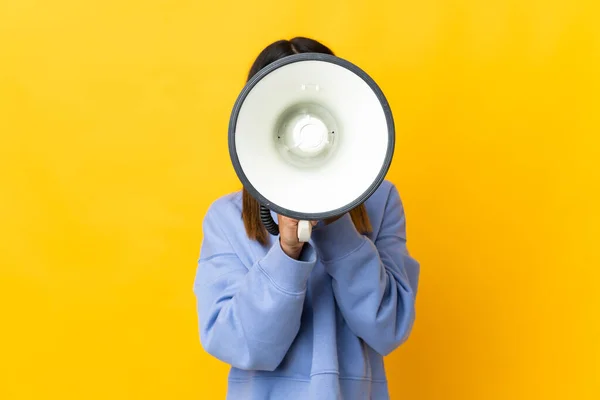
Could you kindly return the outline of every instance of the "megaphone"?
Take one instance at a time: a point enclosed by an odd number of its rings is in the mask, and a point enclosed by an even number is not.
[[[235,171],[243,186],[261,205],[261,219],[269,232],[275,235],[279,233],[269,210],[298,220],[298,240],[305,243],[310,239],[312,228],[310,221],[326,219],[344,214],[366,201],[382,183],[389,168],[394,152],[395,134],[394,121],[390,107],[381,89],[367,73],[354,64],[337,56],[319,53],[299,53],[282,58],[269,64],[248,80],[235,101],[229,123],[229,154]]]

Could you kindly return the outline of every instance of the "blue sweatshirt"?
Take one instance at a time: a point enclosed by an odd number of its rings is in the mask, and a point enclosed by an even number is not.
[[[373,234],[362,235],[355,228],[348,213],[329,225],[320,223],[314,228],[311,240],[305,244],[299,260],[288,257],[282,250],[277,237],[271,236],[269,245],[265,247],[247,238],[241,217],[242,195],[238,192],[221,197],[210,206],[203,223],[203,241],[194,286],[198,312],[201,344],[208,353],[230,365],[227,399],[338,400],[389,399],[388,387],[383,358],[408,339],[415,317],[415,302],[420,266],[407,252],[406,241],[405,216],[399,195],[393,183],[385,181],[365,203],[373,229]]]

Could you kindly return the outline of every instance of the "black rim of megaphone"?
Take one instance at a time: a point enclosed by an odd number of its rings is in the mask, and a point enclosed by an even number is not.
[[[347,213],[367,200],[378,188],[384,180],[390,167],[395,145],[395,129],[393,117],[389,104],[381,89],[371,77],[363,70],[354,64],[337,56],[320,53],[299,53],[282,58],[273,62],[262,69],[251,78],[246,84],[239,95],[234,105],[230,119],[228,140],[230,157],[235,171],[245,189],[258,201],[264,206],[281,215],[300,220],[322,220]],[[283,66],[299,61],[320,61],[329,62],[343,67],[353,72],[365,81],[377,96],[384,112],[388,128],[388,147],[383,165],[377,177],[367,190],[354,201],[344,206],[334,210],[318,213],[306,213],[293,211],[274,203],[266,198],[257,191],[246,176],[240,164],[235,143],[235,135],[238,115],[245,99],[249,93],[260,80],[273,71]]]

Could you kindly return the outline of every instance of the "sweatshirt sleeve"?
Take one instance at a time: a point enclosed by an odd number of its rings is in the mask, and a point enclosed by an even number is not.
[[[200,339],[205,350],[215,357],[239,369],[272,371],[280,364],[299,330],[308,277],[316,262],[316,253],[310,245],[306,244],[299,260],[292,259],[283,252],[277,240],[265,256],[249,268],[242,263],[224,228],[231,220],[232,211],[218,210],[211,206],[203,222],[203,239],[194,286],[199,321]]]
[[[405,218],[403,207],[397,190],[393,185],[386,202],[382,225],[374,242],[356,230],[349,213],[334,222],[319,229],[315,229],[312,236],[317,252],[327,271],[332,277],[333,290],[339,307],[350,329],[376,351],[386,356],[408,339],[415,317],[415,302],[420,264],[409,255],[406,247]]]

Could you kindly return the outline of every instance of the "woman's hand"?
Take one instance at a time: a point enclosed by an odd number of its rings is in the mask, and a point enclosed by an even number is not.
[[[298,240],[298,220],[280,215],[278,215],[278,221],[280,236],[280,245],[285,254],[294,259],[298,259],[302,250],[304,243]],[[313,226],[317,225],[317,221],[310,221]]]

